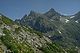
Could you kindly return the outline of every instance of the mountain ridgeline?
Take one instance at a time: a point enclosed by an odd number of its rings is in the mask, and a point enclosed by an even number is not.
[[[80,12],[79,12],[74,15],[68,16],[62,15],[54,10],[52,7],[48,12],[41,14],[43,13],[37,13],[33,11],[30,11],[30,14],[28,15],[25,14],[23,17],[24,18],[18,19],[17,19],[14,21],[10,19],[2,14],[0,14],[0,52],[3,53],[80,53]]]
[[[55,27],[52,21],[50,20],[54,20],[56,21],[54,22],[59,21],[60,17],[60,14],[55,11],[55,10],[51,8],[47,13],[43,14],[37,13],[33,11],[32,10],[28,16],[26,15],[25,14],[21,20],[16,20],[15,21],[19,23],[19,21],[20,21],[20,24],[23,25],[28,25],[37,30],[41,32],[53,31],[55,28]]]

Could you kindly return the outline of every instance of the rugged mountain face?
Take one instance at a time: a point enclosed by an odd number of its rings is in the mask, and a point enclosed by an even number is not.
[[[29,15],[28,16],[24,16],[21,20],[18,21],[20,21],[19,24],[23,26],[27,26],[27,25],[33,28],[33,29],[43,33],[43,34],[54,42],[58,44],[60,44],[58,45],[67,50],[69,49],[76,50],[80,48],[80,44],[79,46],[80,42],[80,38],[79,40],[80,34],[80,23],[79,22],[80,18],[79,20],[80,15],[79,11],[77,14],[70,16],[66,16],[62,15],[54,10],[54,9],[51,8],[49,11],[43,14],[38,13],[31,11]],[[70,51],[73,53],[71,50]]]
[[[79,12],[74,15],[74,17],[75,15],[74,20],[76,20],[80,19],[80,12]]]
[[[73,52],[73,51],[76,52],[78,51],[73,49],[69,50],[71,49],[67,50],[63,48],[61,47],[63,46],[59,46],[61,45],[54,43],[56,42],[53,42],[42,33],[32,29],[31,27],[26,25],[27,26],[21,26],[21,25],[17,23],[17,24],[12,20],[7,17],[3,15],[0,15],[0,52],[3,53],[58,53]]]
[[[41,32],[45,32],[54,30],[55,29],[54,25],[53,25],[48,17],[42,14],[33,12],[32,10],[28,16],[25,16],[21,19],[20,24],[23,25],[28,25],[37,30]],[[54,27],[54,28],[53,29],[53,27]]]
[[[80,23],[80,11],[74,15],[73,16],[72,20],[75,20],[75,22]]]
[[[23,25],[28,25],[37,30],[41,32],[46,32],[50,31],[55,30],[56,27],[54,26],[53,22],[57,22],[56,23],[60,20],[60,17],[61,15],[55,11],[55,10],[51,8],[49,11],[43,14],[37,13],[33,11],[32,10],[28,16],[24,15],[26,16],[22,16],[24,17],[20,20],[20,24]],[[17,20],[17,22],[18,22],[18,21]]]

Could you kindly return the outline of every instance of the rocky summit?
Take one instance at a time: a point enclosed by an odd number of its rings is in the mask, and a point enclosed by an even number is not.
[[[79,12],[75,14],[70,16],[66,16],[61,14],[57,12],[52,8],[47,12],[43,13],[39,13],[32,11],[31,10],[29,15],[25,14],[21,19],[17,19],[14,21],[9,18],[6,16],[0,13],[0,53],[80,53],[80,12]]]

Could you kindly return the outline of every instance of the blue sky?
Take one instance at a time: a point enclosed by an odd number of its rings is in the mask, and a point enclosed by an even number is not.
[[[72,15],[73,14],[78,13],[76,12],[80,11],[80,0],[0,0],[0,13],[1,13],[7,16],[8,17],[9,17],[14,20],[19,18],[23,18],[21,17],[25,15],[25,14],[29,14],[29,13],[31,10],[42,13],[46,12],[51,8],[53,8],[58,12],[62,14]]]

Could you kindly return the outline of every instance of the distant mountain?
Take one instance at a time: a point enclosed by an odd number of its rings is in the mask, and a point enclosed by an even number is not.
[[[54,30],[56,28],[53,23],[53,20],[55,22],[60,20],[60,17],[61,15],[55,11],[55,10],[51,8],[49,11],[44,14],[37,13],[33,11],[32,10],[28,16],[22,16],[24,17],[20,20],[20,24],[23,25],[28,25],[37,30],[41,32],[45,32]]]

